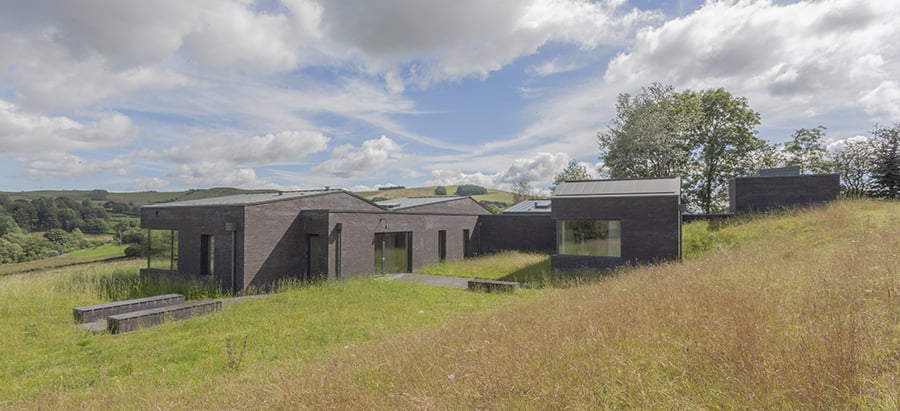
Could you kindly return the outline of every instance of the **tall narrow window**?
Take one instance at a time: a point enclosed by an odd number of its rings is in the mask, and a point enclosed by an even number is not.
[[[470,243],[470,232],[468,229],[464,229],[463,232],[463,253],[464,257],[469,257],[470,255],[470,249],[469,251]]]
[[[201,235],[201,275],[214,275],[215,249],[215,239],[213,235]]]
[[[560,220],[558,228],[558,251],[560,255],[573,255],[615,257],[621,257],[621,222],[617,220]]]
[[[438,230],[438,258],[440,262],[444,262],[446,259],[446,230]]]

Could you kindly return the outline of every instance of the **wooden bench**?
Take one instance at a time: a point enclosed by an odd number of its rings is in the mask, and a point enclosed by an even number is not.
[[[167,294],[156,296],[122,301],[112,302],[88,306],[74,308],[73,311],[75,322],[80,324],[94,322],[111,315],[143,310],[185,303],[185,297],[180,294]]]
[[[220,311],[222,306],[222,301],[218,300],[206,300],[149,309],[107,316],[107,328],[110,334],[116,334],[133,331],[142,328],[152,327],[168,321],[177,321]]]
[[[469,279],[467,286],[468,290],[476,291],[495,292],[511,292],[523,285],[517,282],[481,279]]]

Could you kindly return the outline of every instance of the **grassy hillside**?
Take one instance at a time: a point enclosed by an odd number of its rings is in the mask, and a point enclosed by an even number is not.
[[[382,198],[391,199],[409,197],[421,197],[434,196],[434,189],[437,187],[420,187],[389,190],[359,192],[355,193],[367,199]],[[508,192],[494,189],[489,189],[487,194],[472,196],[476,201],[488,201],[505,203],[509,205],[513,205],[513,194]],[[448,196],[453,196],[458,186],[452,185],[450,186],[445,186]]]
[[[127,204],[142,205],[163,202],[190,200],[257,192],[270,192],[275,190],[248,190],[233,188],[211,188],[194,190],[170,192],[147,191],[141,192],[124,192],[120,193],[112,192],[108,193],[106,201],[122,202]],[[0,195],[8,196],[11,200],[20,199],[31,200],[45,196],[53,198],[62,197],[71,198],[79,202],[88,198],[91,190],[39,190],[37,191],[7,192],[0,192]]]
[[[559,290],[519,291],[511,295],[484,294],[373,280],[313,287],[291,287],[278,296],[227,307],[224,313],[118,337],[89,334],[70,325],[70,307],[109,299],[110,289],[136,296],[147,286],[135,285],[128,275],[105,272],[55,273],[0,278],[0,332],[4,336],[0,348],[0,408],[159,408],[458,409],[491,408],[511,409],[708,408],[747,409],[796,408],[808,409],[900,409],[900,227],[900,203],[855,200],[804,212],[744,220],[712,231],[717,237],[690,261],[626,270],[586,285]]]

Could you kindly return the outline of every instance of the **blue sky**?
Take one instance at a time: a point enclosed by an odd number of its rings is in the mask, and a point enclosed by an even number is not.
[[[177,190],[218,186],[295,189],[329,186],[360,190],[386,185],[411,186],[468,183],[507,189],[520,179],[542,188],[571,160],[598,168],[596,133],[606,128],[614,115],[616,96],[660,81],[681,90],[723,87],[748,101],[762,116],[759,136],[775,143],[786,141],[797,128],[825,125],[830,143],[867,133],[874,125],[900,122],[900,3],[894,0],[752,1],[700,1],[468,0],[449,1],[395,0],[341,1],[290,0],[28,1],[0,1],[0,191],[42,189]]]

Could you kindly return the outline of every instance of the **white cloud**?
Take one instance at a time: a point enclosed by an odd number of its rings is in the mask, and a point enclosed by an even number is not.
[[[83,123],[64,116],[47,116],[23,111],[14,104],[0,100],[0,146],[4,147],[1,154],[27,154],[51,152],[63,152],[75,150],[91,150],[114,146],[124,143],[131,135],[131,122],[129,118],[121,114],[113,112],[103,112],[95,114],[94,121]]]
[[[110,172],[120,175],[125,175],[128,160],[121,157],[106,161],[92,161],[72,154],[54,153],[46,153],[28,160],[24,164],[23,175],[30,180],[42,180],[61,179],[95,174],[102,172]]]
[[[384,135],[377,139],[366,140],[357,148],[349,144],[336,147],[332,152],[330,158],[315,168],[316,171],[324,172],[342,178],[354,177],[380,171],[391,162],[396,159],[401,150],[400,145]]]
[[[133,189],[144,191],[155,191],[166,187],[170,184],[168,180],[163,179],[156,177],[149,178],[139,178],[135,179],[131,185]]]
[[[180,164],[168,175],[184,185],[190,187],[207,187],[216,186],[250,188],[259,188],[271,184],[271,179],[258,179],[255,170],[249,167],[234,167],[226,163],[213,161],[208,161],[191,164]]]
[[[481,172],[467,173],[457,170],[432,170],[431,177],[427,184],[432,185],[448,185],[471,184],[488,187],[495,187],[496,174],[485,174]]]
[[[896,61],[900,34],[900,3],[889,0],[854,1],[848,0],[827,0],[815,2],[793,2],[789,4],[776,4],[770,1],[735,1],[709,2],[692,14],[639,32],[633,45],[610,62],[605,77],[606,84],[626,85],[630,88],[654,81],[670,82],[680,88],[703,89],[723,86],[734,94],[745,96],[770,120],[788,117],[809,116],[857,104],[859,91],[872,89],[884,79],[896,77],[898,66],[883,63]]]
[[[359,2],[323,2],[322,24],[326,32],[336,41],[358,51],[367,66],[375,72],[390,72],[398,66],[406,66],[404,71],[406,82],[426,86],[438,81],[473,76],[485,77],[519,57],[536,53],[540,47],[552,42],[570,43],[588,49],[604,44],[615,44],[623,41],[636,24],[655,20],[659,17],[656,13],[620,10],[624,2],[615,0],[592,2],[581,0],[506,0],[498,1],[464,0],[452,2],[428,2],[393,0]]]
[[[570,159],[567,153],[539,153],[535,156],[531,158],[519,159],[515,160],[512,165],[498,175],[497,182],[514,184],[522,180],[532,182],[543,182],[552,181],[554,176],[566,167]]]
[[[900,121],[900,84],[895,81],[883,81],[874,89],[862,95],[860,101],[867,112],[874,116],[884,116],[886,121],[892,122],[896,121]]]
[[[321,133],[313,131],[284,131],[279,133],[248,137],[242,137],[231,135],[223,135],[202,138],[196,141],[170,148],[161,153],[151,153],[151,156],[181,164],[188,164],[203,161],[215,161],[233,165],[254,165],[297,162],[311,154],[326,150],[330,139]]]
[[[834,155],[843,151],[850,145],[859,144],[867,144],[870,140],[867,136],[858,135],[860,136],[855,136],[837,140],[827,145],[826,150],[830,155]]]
[[[563,62],[558,58],[553,58],[553,59],[546,61],[528,68],[528,72],[533,75],[540,76],[548,76],[567,72],[575,70],[579,68],[579,66],[572,62]]]
[[[494,173],[486,173],[481,171],[469,173],[458,170],[444,169],[432,170],[428,184],[437,185],[474,184],[489,187],[508,189],[518,182],[523,180],[530,183],[537,188],[551,184],[556,174],[563,170],[571,159],[567,153],[538,153],[532,157],[513,160],[509,166],[501,171]]]

